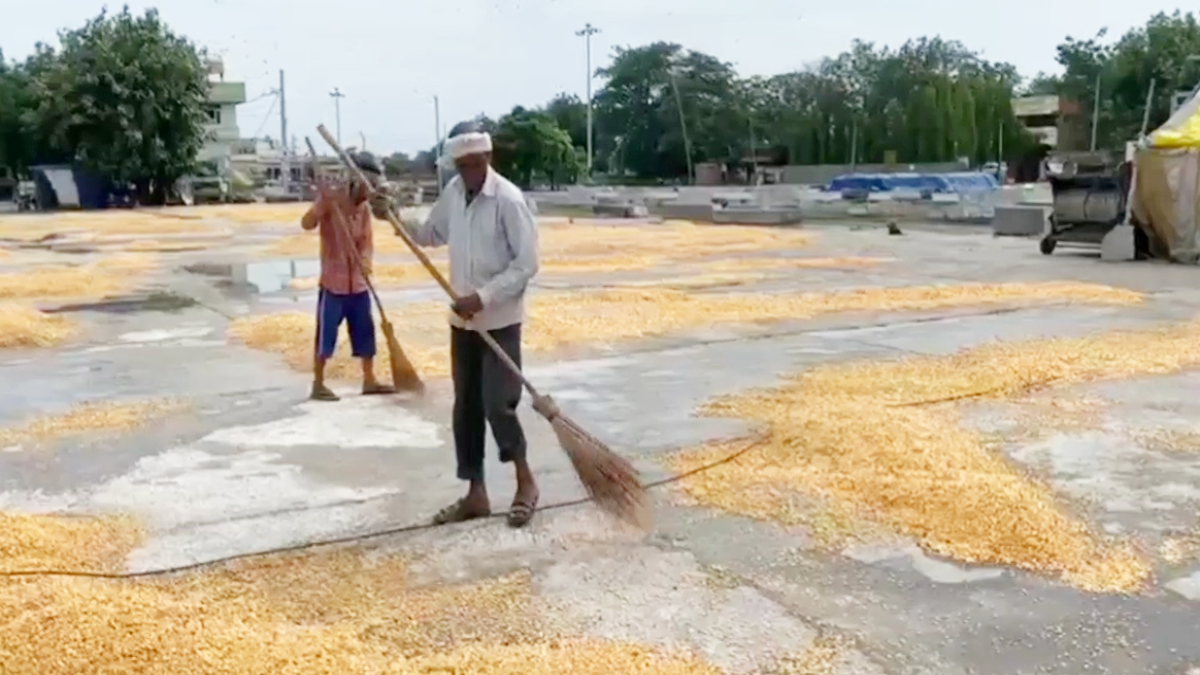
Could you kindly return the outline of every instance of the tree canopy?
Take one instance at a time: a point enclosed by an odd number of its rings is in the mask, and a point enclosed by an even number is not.
[[[126,8],[116,15],[103,12],[79,29],[60,32],[58,48],[39,43],[34,54],[21,64],[5,64],[0,72],[0,101],[14,104],[0,106],[0,162],[19,171],[36,162],[74,161],[115,183],[133,185],[142,201],[161,201],[175,181],[195,167],[195,159],[206,138],[204,106],[208,90],[203,54],[191,42],[167,29],[153,8],[136,17]]]
[[[990,61],[960,42],[935,37],[912,39],[895,48],[863,42],[801,70],[769,76],[744,77],[720,58],[668,42],[618,48],[599,70],[593,109],[593,173],[648,180],[686,180],[690,165],[706,162],[736,164],[767,156],[793,164],[951,161],[965,158],[975,164],[1019,157],[1035,143],[1013,115],[1012,98],[1024,94],[1058,94],[1075,100],[1089,113],[1099,85],[1098,146],[1115,149],[1140,131],[1152,82],[1156,83],[1148,114],[1151,129],[1169,116],[1172,97],[1200,82],[1200,24],[1192,13],[1158,14],[1121,36],[1068,37],[1055,49],[1061,72],[1023,79],[1012,65]],[[23,62],[8,62],[0,52],[0,165],[20,173],[36,162],[77,162],[118,182],[135,185],[144,198],[154,198],[193,167],[204,138],[204,99],[207,91],[201,50],[168,29],[153,9],[138,17],[125,10],[118,14],[102,13],[79,29],[60,33],[58,46],[41,45]],[[500,170],[521,184],[574,182],[586,170],[587,102],[562,92],[540,107],[519,106],[495,120],[480,118],[495,137],[495,163]],[[399,153],[387,158],[389,174],[433,168],[436,148],[410,157]]]
[[[973,164],[1019,158],[1037,143],[1013,116],[1012,98],[1026,94],[1051,93],[1075,100],[1087,114],[1095,97],[1098,74],[1101,90],[1097,146],[1117,149],[1139,132],[1152,79],[1157,81],[1148,122],[1151,129],[1169,117],[1171,97],[1178,91],[1192,89],[1200,79],[1200,26],[1192,13],[1159,14],[1113,41],[1103,32],[1089,39],[1067,38],[1055,48],[1062,74],[1040,74],[1025,82],[1013,65],[989,61],[962,43],[937,37],[913,39],[896,48],[856,41],[849,50],[798,71],[766,77],[743,77],[721,59],[666,42],[615,49],[610,62],[595,72],[601,84],[594,97],[594,170],[631,178],[676,180],[687,177],[689,144],[692,162],[738,163],[765,154],[793,164],[881,163],[890,158],[906,163],[968,160]],[[570,94],[559,94],[537,111],[520,106],[513,114],[545,113],[566,134],[578,152],[586,147],[586,104]],[[519,171],[523,180],[548,175],[551,170],[534,163]]]

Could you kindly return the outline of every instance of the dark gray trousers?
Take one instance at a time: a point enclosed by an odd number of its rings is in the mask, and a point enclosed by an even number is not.
[[[475,331],[451,327],[451,367],[455,393],[453,428],[457,459],[457,475],[460,480],[483,481],[486,438],[486,427],[490,426],[498,448],[501,462],[509,462],[526,456],[526,440],[516,412],[522,395],[521,381],[511,373]],[[521,324],[516,324],[488,332],[515,363],[521,365]]]

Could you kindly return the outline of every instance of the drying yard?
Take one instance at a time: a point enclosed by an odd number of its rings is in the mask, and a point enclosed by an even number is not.
[[[1200,657],[1200,270],[1149,263],[1105,264],[1088,255],[1041,256],[1034,240],[997,238],[971,226],[906,226],[902,237],[878,227],[821,226],[764,228],[541,218],[542,271],[531,294],[525,369],[574,419],[636,462],[649,481],[697,471],[653,491],[657,522],[651,533],[623,529],[586,505],[545,511],[524,532],[495,519],[132,579],[0,575],[0,672],[27,675],[98,673],[287,673],[692,674],[1189,673]],[[453,475],[445,300],[382,222],[376,229],[377,283],[407,352],[430,386],[425,397],[358,397],[347,346],[331,366],[341,402],[307,402],[316,282],[316,238],[299,231],[300,205],[255,206],[0,217],[0,419],[0,569],[141,572],[425,522],[462,490]],[[523,408],[544,505],[577,499],[582,492],[546,424]],[[506,507],[514,481],[492,456],[487,467],[495,509]]]

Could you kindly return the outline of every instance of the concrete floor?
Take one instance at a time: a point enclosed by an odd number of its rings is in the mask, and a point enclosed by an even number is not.
[[[1152,591],[1134,596],[1088,594],[1035,575],[1002,568],[972,568],[937,559],[902,541],[831,552],[813,545],[803,532],[679,504],[657,492],[657,527],[649,536],[624,532],[588,506],[542,513],[528,531],[514,532],[493,521],[376,540],[367,546],[418,553],[417,581],[433,584],[528,569],[547,611],[591,635],[692,648],[733,672],[752,672],[827,635],[851,640],[837,673],[1185,673],[1200,657],[1200,564],[1161,564]],[[349,389],[338,404],[304,402],[308,382],[277,359],[227,342],[223,315],[310,307],[311,297],[260,279],[263,293],[177,270],[154,279],[159,291],[177,292],[205,303],[168,312],[82,311],[92,328],[85,343],[50,352],[0,352],[0,381],[22,384],[0,390],[0,424],[90,399],[178,395],[195,402],[196,414],[112,440],[70,442],[49,450],[0,452],[0,509],[131,512],[146,520],[154,536],[128,560],[130,569],[148,569],[424,520],[457,496],[448,426],[450,397],[446,382],[435,382],[425,400],[362,398]],[[808,227],[820,235],[805,255],[890,256],[898,261],[868,271],[802,270],[767,287],[809,290],[976,281],[1083,280],[1148,292],[1144,307],[1126,308],[1067,305],[995,313],[982,310],[826,317],[775,328],[753,337],[725,330],[659,339],[569,362],[535,358],[527,373],[578,421],[636,460],[651,479],[666,475],[655,458],[672,449],[739,433],[740,423],[692,417],[697,406],[714,396],[764,385],[816,364],[917,353],[946,354],[988,341],[1066,335],[1187,320],[1200,314],[1200,270],[1149,263],[1102,264],[1095,256],[1066,253],[1044,258],[1033,239],[995,239],[979,228],[917,227],[891,238],[881,228]],[[1005,445],[1013,460],[1036,470],[1065,496],[1087,502],[1091,521],[1105,530],[1136,533],[1152,540],[1197,530],[1195,507],[1200,495],[1200,454],[1166,453],[1132,443],[1117,427],[1150,422],[1197,431],[1199,373],[1078,387],[1113,401],[1100,428]],[[545,504],[581,496],[571,470],[542,420],[523,408]],[[496,509],[508,504],[512,478],[493,458],[488,468]],[[967,407],[981,427],[1004,427],[1004,406]],[[179,255],[179,264],[241,259],[233,250]],[[397,298],[436,297],[427,291],[391,294]]]

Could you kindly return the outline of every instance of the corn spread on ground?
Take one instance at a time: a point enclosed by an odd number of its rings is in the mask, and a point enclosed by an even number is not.
[[[147,399],[135,401],[96,401],[77,404],[63,412],[25,419],[8,426],[0,426],[0,448],[29,445],[71,436],[88,435],[94,440],[97,433],[132,431],[152,421],[186,410],[187,406],[185,402],[168,399]]]
[[[844,517],[821,521],[845,524],[867,519],[916,539],[930,551],[964,562],[1008,565],[1056,576],[1082,588],[1099,591],[1136,591],[1146,583],[1152,570],[1148,559],[1129,545],[1105,541],[1090,530],[1048,488],[987,448],[979,434],[961,426],[952,402],[925,406],[912,403],[948,401],[965,396],[1007,399],[1041,387],[1173,372],[1200,364],[1200,322],[1168,329],[1110,334],[1102,337],[991,344],[950,356],[824,366],[795,377],[784,387],[728,397],[705,406],[704,414],[744,419],[762,426],[766,436],[739,461],[685,480],[684,491],[696,501],[746,515],[797,524],[812,518],[795,507],[795,493],[818,497],[827,509]],[[680,472],[704,464],[730,450],[727,443],[677,455],[672,465]],[[837,534],[853,536],[853,527]]]
[[[13,675],[78,675],[82,673],[135,672],[151,675],[186,672],[331,674],[358,673],[390,674],[452,672],[504,675],[643,673],[647,675],[719,675],[721,670],[688,653],[665,651],[638,644],[581,638],[538,607],[526,572],[452,587],[411,588],[405,559],[351,548],[258,559],[172,578],[122,581],[80,578],[0,578],[0,661]],[[55,569],[118,571],[124,556],[140,543],[144,534],[135,521],[122,518],[53,517],[0,513],[0,570]],[[780,661],[780,672],[814,675],[832,673],[845,645],[838,640],[824,638]]]
[[[55,346],[65,342],[77,333],[77,327],[64,317],[47,314],[33,308],[8,302],[0,302],[0,349],[33,348],[45,348]]]
[[[1142,302],[1140,293],[1105,286],[1070,282],[981,284],[866,289],[828,293],[772,294],[703,294],[660,288],[619,288],[571,293],[540,293],[532,296],[522,344],[529,351],[549,351],[566,347],[601,346],[643,338],[661,336],[718,324],[756,324],[808,318],[829,313],[904,311],[1035,302],[1081,302],[1124,305]],[[314,319],[310,313],[288,312],[239,318],[231,325],[230,334],[250,347],[281,354],[295,370],[310,371]],[[389,311],[401,342],[414,365],[425,378],[448,375],[444,302],[412,304]],[[342,354],[330,362],[327,373],[333,378],[357,379],[358,366]],[[387,372],[387,364],[380,364],[381,372]]]

